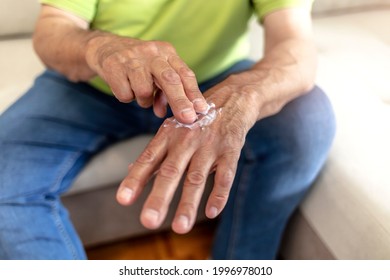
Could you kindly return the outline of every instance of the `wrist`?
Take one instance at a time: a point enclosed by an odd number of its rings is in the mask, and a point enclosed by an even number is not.
[[[85,59],[90,68],[96,72],[100,71],[103,55],[107,55],[109,51],[111,55],[110,48],[113,49],[114,45],[114,41],[122,38],[114,34],[96,30],[90,32],[85,45]]]
[[[93,71],[98,72],[99,59],[99,55],[98,55],[100,47],[107,43],[109,39],[107,35],[99,31],[93,31],[87,40],[85,48],[85,55],[84,53],[86,63]]]
[[[259,90],[252,84],[242,83],[241,74],[235,74],[230,76],[225,80],[205,93],[205,96],[208,103],[214,103],[217,109],[221,109],[221,115],[224,120],[232,123],[235,128],[234,130],[238,135],[240,130],[246,134],[258,119],[261,101],[261,97],[259,97]]]
[[[265,100],[264,89],[264,85],[263,80],[268,75],[263,71],[259,71],[254,69],[250,69],[236,74],[231,75],[227,80],[229,83],[235,87],[234,91],[236,91],[242,99],[245,104],[246,112],[244,113],[250,115],[250,118],[254,118],[257,122],[261,117],[263,106]]]

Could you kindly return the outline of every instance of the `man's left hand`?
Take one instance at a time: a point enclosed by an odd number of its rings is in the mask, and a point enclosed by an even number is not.
[[[144,204],[140,219],[143,225],[151,230],[159,227],[165,219],[171,200],[179,185],[181,178],[185,176],[183,190],[172,226],[173,230],[178,233],[188,233],[195,223],[197,211],[205,186],[206,180],[211,172],[215,172],[214,185],[206,206],[206,217],[215,218],[223,209],[226,204],[235,175],[238,161],[247,133],[257,120],[259,113],[259,95],[258,88],[254,85],[248,84],[244,77],[248,77],[249,72],[231,76],[205,93],[206,100],[213,103],[222,110],[213,123],[203,129],[199,127],[194,129],[184,128],[177,128],[172,125],[162,125],[158,132],[135,162],[129,166],[129,173],[120,185],[117,195],[117,200],[123,205],[130,205],[136,200],[152,176],[156,174],[152,190]]]

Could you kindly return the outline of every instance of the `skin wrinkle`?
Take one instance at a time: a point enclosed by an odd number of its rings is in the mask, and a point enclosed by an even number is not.
[[[143,151],[143,152],[137,160],[140,163],[148,164],[153,162],[155,160],[156,156],[154,152],[149,149],[147,149]]]

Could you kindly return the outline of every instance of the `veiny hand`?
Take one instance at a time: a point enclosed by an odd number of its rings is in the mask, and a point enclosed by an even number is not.
[[[171,228],[178,233],[186,233],[191,230],[196,219],[196,214],[205,186],[206,180],[210,173],[215,171],[214,185],[206,206],[206,217],[215,218],[223,209],[227,201],[236,171],[238,161],[245,139],[246,134],[256,121],[259,114],[258,109],[258,92],[250,85],[242,85],[240,77],[232,77],[205,93],[209,102],[213,102],[217,108],[222,108],[222,112],[212,124],[204,129],[198,128],[191,130],[187,128],[176,128],[171,125],[161,126],[158,132],[133,165],[129,165],[129,174],[120,185],[117,195],[117,200],[124,205],[132,204],[140,194],[150,178],[156,173],[153,187],[144,205],[140,218],[143,225],[150,229],[158,228],[165,218],[172,198],[183,175],[185,176],[183,191]]]
[[[130,102],[135,99],[141,107],[147,108],[153,105],[155,114],[160,117],[164,117],[166,113],[166,106],[168,102],[173,113],[180,122],[187,123],[192,123],[196,118],[196,112],[204,112],[207,108],[207,104],[199,89],[195,75],[177,54],[173,46],[167,42],[155,41],[146,41],[110,35],[98,37],[91,40],[87,53],[87,62],[90,67],[94,71],[108,83],[117,99],[123,102]]]

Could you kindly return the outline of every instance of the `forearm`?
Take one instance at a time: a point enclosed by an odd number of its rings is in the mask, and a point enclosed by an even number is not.
[[[71,15],[63,13],[52,7],[46,6],[42,11],[36,26],[33,38],[33,43],[35,51],[42,61],[48,68],[53,69],[63,74],[71,81],[86,81],[97,75],[96,71],[87,60],[88,51],[92,48],[96,48],[95,44],[98,44],[98,39],[117,36],[112,34],[96,30],[90,30],[88,23],[81,19]]]
[[[311,39],[306,39],[301,38],[297,39],[289,39],[282,42],[265,51],[264,58],[258,62],[248,74],[255,75],[258,82],[260,106],[258,119],[274,114],[280,111],[286,103],[309,91],[314,85],[317,63],[316,49]]]
[[[270,14],[264,19],[265,39],[265,49],[263,58],[253,66],[250,70],[231,76],[225,84],[229,86],[229,84],[234,85],[244,98],[252,113],[250,119],[255,119],[259,120],[265,117],[278,113],[283,107],[287,103],[300,95],[304,94],[310,90],[314,85],[317,63],[317,56],[315,47],[312,36],[310,10],[303,8],[298,8],[294,9],[286,9],[277,11]]]
[[[37,23],[33,38],[34,49],[42,61],[47,67],[55,70],[63,74],[73,81],[87,80],[93,76],[94,74],[88,66],[85,60],[85,51],[87,43],[93,33],[87,29],[83,29],[73,23],[59,17],[53,17],[50,13],[42,15]]]
[[[207,103],[200,91],[194,73],[179,56],[173,46],[169,42],[155,41],[146,41],[117,35],[100,31],[89,30],[89,23],[73,14],[53,7],[43,5],[34,34],[34,46],[37,53],[45,65],[63,74],[71,81],[86,81],[95,76],[99,76],[107,83],[115,97],[120,101],[127,103],[136,100],[141,107],[148,108],[152,106],[156,115],[163,118],[166,113],[168,103],[177,119],[185,123],[192,123],[196,118],[196,112],[204,112],[207,108]]]

